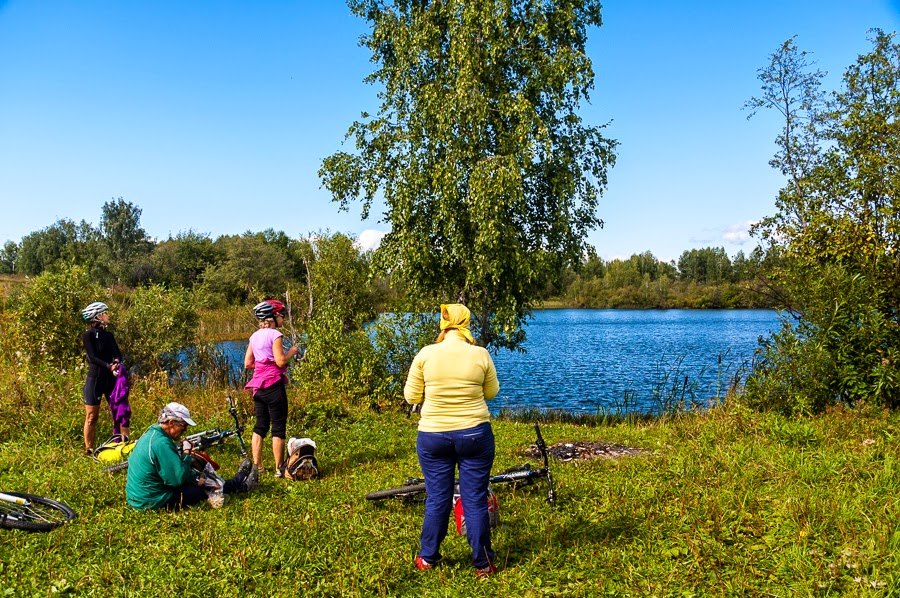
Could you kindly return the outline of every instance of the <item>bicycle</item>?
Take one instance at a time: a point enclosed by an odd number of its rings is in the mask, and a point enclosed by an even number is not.
[[[210,447],[222,444],[231,437],[237,437],[242,457],[247,457],[247,448],[242,436],[244,429],[239,420],[236,407],[233,398],[228,394],[227,399],[229,412],[234,422],[233,427],[223,430],[219,428],[213,428],[186,436],[182,442],[182,446],[191,445],[188,450],[202,452]],[[128,460],[104,468],[100,471],[111,473],[128,469]]]
[[[40,496],[24,493],[12,492],[4,493],[0,492],[0,528],[24,530],[28,531],[43,532],[49,531],[75,519],[77,516],[74,510],[60,502]]]
[[[489,480],[489,485],[496,485],[511,484],[514,488],[531,484],[537,479],[546,478],[548,486],[547,500],[553,506],[556,501],[556,494],[553,484],[552,474],[549,465],[548,451],[540,430],[539,425],[535,423],[536,440],[535,444],[543,460],[543,468],[533,468],[529,463],[510,468],[499,474],[492,476]],[[425,501],[427,492],[423,478],[409,478],[399,487],[375,491],[365,495],[365,499],[373,501],[394,498],[401,499],[404,503]]]

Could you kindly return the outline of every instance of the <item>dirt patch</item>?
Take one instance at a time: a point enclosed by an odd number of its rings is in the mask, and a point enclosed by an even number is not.
[[[647,452],[647,450],[615,444],[596,442],[562,442],[548,447],[548,453],[557,460],[564,462],[602,458],[611,459],[640,454]],[[533,458],[540,458],[541,456],[536,447],[532,445],[526,453]]]

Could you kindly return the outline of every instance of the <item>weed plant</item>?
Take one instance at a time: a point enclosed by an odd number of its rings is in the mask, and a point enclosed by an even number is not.
[[[580,421],[545,420],[541,428],[546,441],[608,441],[650,450],[641,457],[553,464],[559,497],[557,507],[547,505],[542,485],[515,490],[498,488],[502,524],[493,537],[500,572],[488,580],[476,580],[465,540],[451,531],[443,545],[444,562],[432,572],[413,568],[423,512],[422,504],[369,503],[362,497],[369,491],[399,485],[405,478],[420,475],[415,454],[415,423],[396,408],[377,413],[292,387],[288,434],[311,436],[318,444],[323,477],[308,483],[288,483],[264,473],[258,492],[230,499],[220,511],[203,506],[180,513],[135,512],[124,501],[125,474],[102,474],[97,463],[78,455],[83,414],[79,395],[82,372],[59,372],[44,382],[16,383],[15,371],[0,369],[0,489],[48,495],[72,506],[80,515],[74,523],[44,535],[0,530],[0,591],[11,596],[265,596],[288,595],[331,596],[886,596],[900,593],[900,530],[895,490],[900,482],[900,422],[897,415],[872,408],[835,408],[813,418],[791,420],[777,414],[757,414],[730,400],[706,412],[661,419],[611,419],[591,427]],[[162,377],[137,380],[132,397],[135,431],[146,429],[163,403],[178,399],[189,406],[200,428],[229,425],[223,389],[174,389]],[[496,471],[527,461],[524,452],[534,440],[530,423],[499,417],[494,424],[497,441]],[[241,461],[236,441],[211,451],[229,476]],[[240,394],[242,420],[250,424],[251,400]]]

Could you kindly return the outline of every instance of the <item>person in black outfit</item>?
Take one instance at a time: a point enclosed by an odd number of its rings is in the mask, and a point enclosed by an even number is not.
[[[90,328],[83,333],[83,340],[88,362],[88,372],[83,391],[86,414],[83,432],[86,454],[92,453],[96,435],[96,426],[99,416],[101,399],[104,395],[108,400],[120,371],[122,356],[112,333],[106,330],[110,320],[107,304],[95,301],[82,310],[83,319],[90,323]],[[123,426],[121,433],[127,437],[131,431]]]

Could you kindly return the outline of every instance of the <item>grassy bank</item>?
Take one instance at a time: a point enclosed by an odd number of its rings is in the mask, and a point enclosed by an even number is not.
[[[476,580],[464,539],[450,532],[443,548],[445,564],[428,573],[413,568],[423,509],[422,505],[370,504],[362,498],[366,492],[395,485],[419,472],[415,455],[415,424],[398,412],[377,414],[307,397],[293,388],[289,433],[316,439],[324,477],[311,483],[285,483],[264,475],[258,492],[230,501],[218,512],[205,506],[183,513],[137,513],[124,504],[125,475],[103,474],[95,463],[79,455],[81,407],[71,388],[44,393],[42,402],[4,392],[0,405],[4,443],[0,455],[0,489],[32,492],[60,499],[79,511],[77,522],[45,535],[0,530],[0,591],[12,596],[126,596],[135,595],[230,596],[318,595],[327,596],[577,596],[890,595],[900,592],[900,540],[897,489],[900,478],[900,419],[883,412],[835,410],[815,419],[788,421],[773,415],[752,414],[732,404],[709,413],[672,420],[593,427],[548,422],[542,427],[546,441],[606,441],[650,450],[639,457],[553,464],[560,499],[554,509],[546,503],[542,486],[521,490],[498,489],[502,526],[493,536],[501,572],[489,580]],[[133,397],[136,431],[148,426],[158,406],[176,397],[190,406],[201,426],[228,424],[223,391],[176,392],[161,383],[139,383]],[[496,420],[497,470],[523,462],[534,433],[528,424]],[[236,442],[212,451],[229,475],[241,460]],[[240,396],[243,411],[251,408],[248,396]]]

